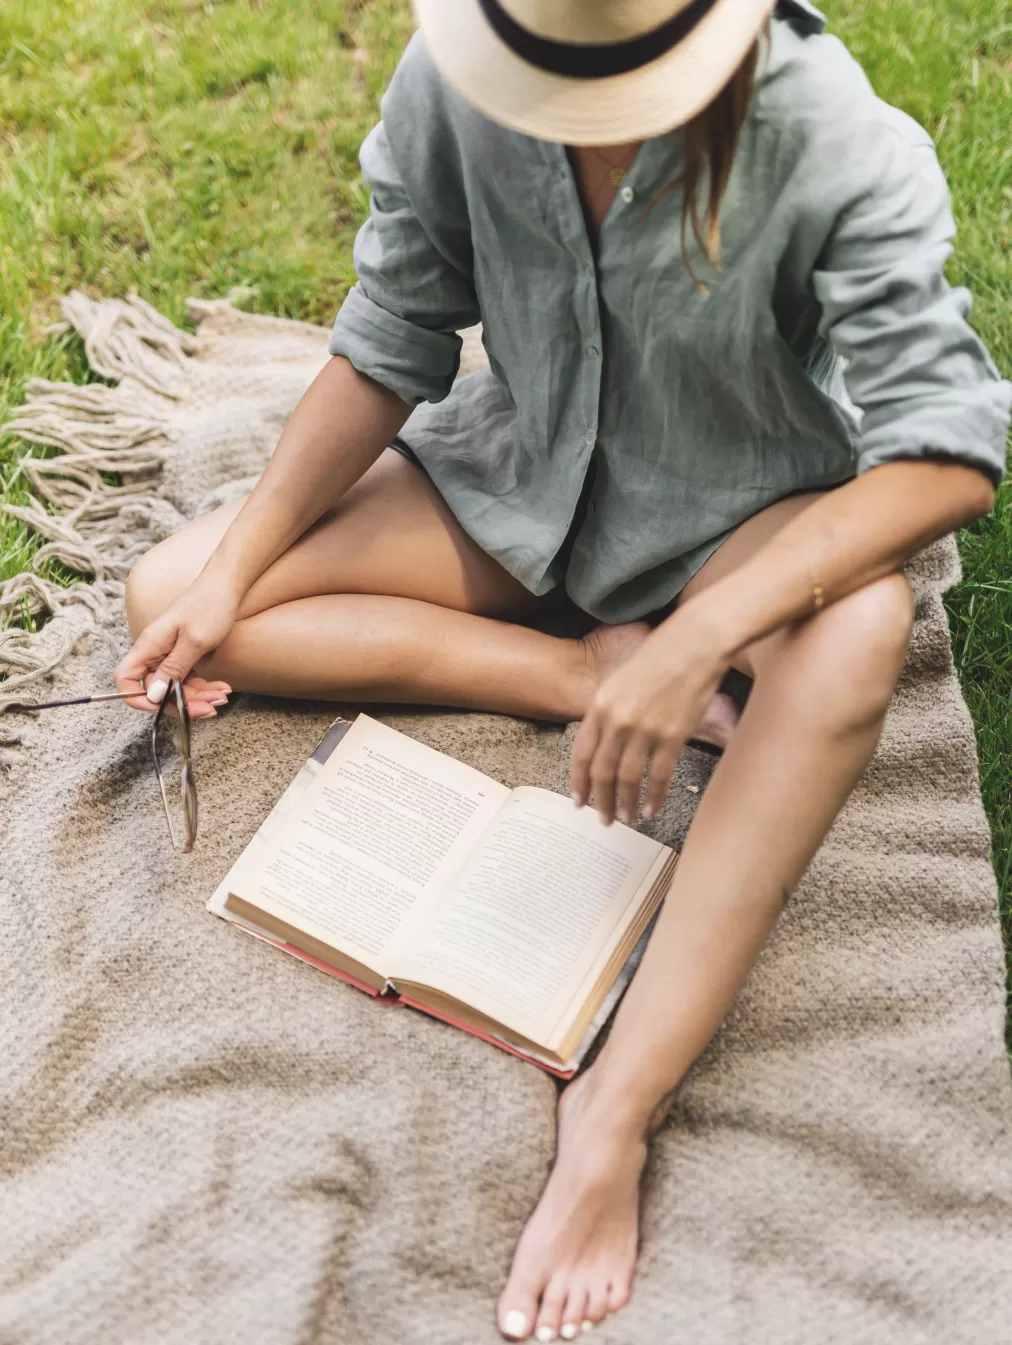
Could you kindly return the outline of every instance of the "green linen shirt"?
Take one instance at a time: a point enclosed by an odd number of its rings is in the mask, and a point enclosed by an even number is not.
[[[661,194],[679,175],[683,150],[679,130],[644,143],[592,246],[566,148],[505,129],[479,113],[441,78],[418,34],[412,39],[381,105],[382,120],[361,147],[361,168],[372,193],[371,214],[355,241],[357,281],[337,316],[329,349],[416,406],[402,434],[468,534],[535,594],[562,584],[576,604],[606,622],[630,620],[666,606],[738,523],[793,491],[827,488],[896,458],[936,458],[972,464],[997,483],[1003,475],[1011,392],[967,322],[969,294],[949,287],[942,272],[954,231],[946,187],[929,137],[915,122],[877,98],[861,70],[806,0],[783,0],[777,13],[721,214],[720,270],[692,249],[695,284],[681,257],[679,190]],[[456,382],[461,329],[482,321],[489,366]]]

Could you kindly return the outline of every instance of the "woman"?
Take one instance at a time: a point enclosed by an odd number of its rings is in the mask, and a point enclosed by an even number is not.
[[[574,799],[631,822],[645,773],[644,816],[661,806],[679,751],[691,735],[726,749],[701,803],[649,949],[596,1064],[560,1097],[557,1164],[519,1245],[497,1312],[505,1336],[570,1339],[626,1302],[636,1255],[638,1189],[648,1141],[679,1081],[720,1023],[783,906],[873,753],[905,654],[913,611],[902,563],[927,543],[989,511],[1002,473],[1010,393],[966,322],[967,295],[948,289],[942,271],[952,233],[946,190],[927,135],[884,104],[804,0],[666,0],[418,0],[422,32],[407,49],[361,157],[373,210],[355,245],[359,279],[336,319],[329,363],[299,405],[249,500],[197,521],[140,560],[127,591],[135,644],[117,675],[147,711],[184,675],[193,714],[211,714],[232,687],[287,696],[437,703],[581,722],[572,755]],[[491,366],[453,385],[463,328],[481,319]],[[537,626],[566,603],[601,622],[585,639],[558,639]],[[755,679],[742,719],[718,686],[731,666]]]

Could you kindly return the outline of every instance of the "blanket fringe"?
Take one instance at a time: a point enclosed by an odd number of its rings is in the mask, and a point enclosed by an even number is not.
[[[120,389],[102,384],[78,385],[35,379],[28,383],[26,399],[2,427],[5,434],[57,451],[57,456],[26,455],[18,467],[32,497],[27,504],[2,507],[46,541],[33,556],[30,569],[0,584],[0,673],[4,693],[51,674],[67,659],[85,630],[110,625],[121,614],[125,579],[138,556],[156,539],[174,531],[183,521],[173,506],[159,496],[157,486],[165,462],[170,420],[157,409],[126,415]],[[197,338],[175,326],[138,296],[97,302],[76,291],[62,300],[63,315],[84,341],[89,364],[96,373],[117,383],[127,378],[169,404],[185,399],[190,381],[189,358],[198,348]],[[52,561],[92,579],[65,587],[41,577],[40,568]],[[17,617],[48,618],[44,635],[10,626]],[[108,480],[115,473],[121,485]]]
[[[93,301],[78,290],[63,299],[61,306],[65,317],[83,338],[89,363],[92,369],[101,376],[117,382],[129,375],[150,391],[178,400],[185,395],[187,376],[186,359],[197,350],[196,338],[178,328],[149,304],[134,294],[122,300]]]

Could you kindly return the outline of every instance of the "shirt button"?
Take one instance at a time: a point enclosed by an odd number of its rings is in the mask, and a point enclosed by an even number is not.
[[[600,354],[599,348],[595,345],[592,344],[587,346],[586,353],[590,359],[597,359]]]
[[[622,201],[627,204],[632,203],[635,198],[635,190],[630,186],[626,185],[622,189],[620,194]]]

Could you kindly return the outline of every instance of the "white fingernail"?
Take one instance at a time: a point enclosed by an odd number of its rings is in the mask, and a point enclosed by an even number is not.
[[[225,698],[216,699],[210,702],[211,706],[220,707],[225,706],[229,703],[227,697],[223,697]]]
[[[652,805],[646,804],[643,809],[643,816],[644,820],[649,820],[653,818],[655,811]]]
[[[546,1325],[539,1328],[536,1333],[536,1339],[544,1345],[548,1345],[548,1343],[554,1341],[556,1337],[556,1331],[551,1327]]]
[[[582,807],[582,798],[580,794],[574,792],[571,794],[571,798],[575,806],[578,808]]]
[[[147,698],[150,702],[158,704],[162,701],[168,689],[168,683],[160,679],[150,684],[146,691]]]
[[[518,1310],[511,1310],[506,1314],[503,1324],[503,1330],[506,1335],[518,1340],[526,1339],[528,1332],[528,1323],[525,1314]]]
[[[574,1323],[564,1323],[560,1330],[560,1334],[563,1339],[570,1340],[574,1339],[578,1335],[580,1328]]]
[[[618,817],[621,822],[626,825],[629,825],[631,821],[631,816],[628,809],[623,807],[618,810]]]

